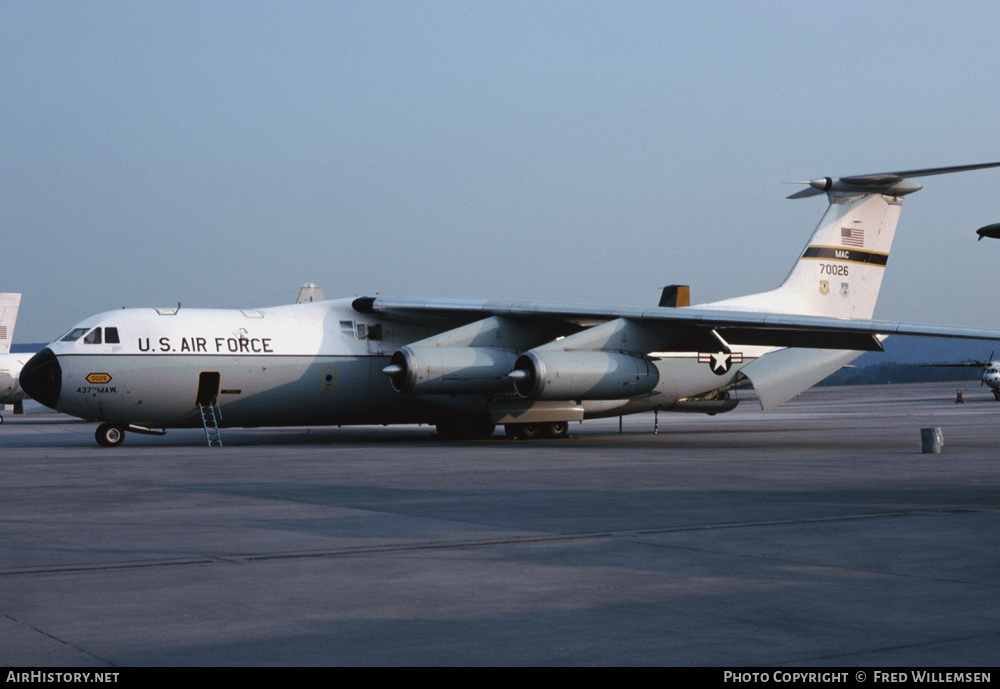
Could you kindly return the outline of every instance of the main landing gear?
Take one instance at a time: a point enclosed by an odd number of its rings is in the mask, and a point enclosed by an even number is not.
[[[488,419],[458,419],[445,421],[436,424],[436,430],[442,438],[453,440],[487,439],[492,436],[497,426]],[[543,438],[566,438],[569,434],[569,421],[543,423],[509,423],[504,425],[505,433],[508,438],[513,439],[531,440]]]
[[[505,432],[508,438],[515,439],[533,440],[540,438],[564,438],[568,437],[569,431],[569,422],[561,421],[562,422],[538,423],[515,423],[505,424]]]

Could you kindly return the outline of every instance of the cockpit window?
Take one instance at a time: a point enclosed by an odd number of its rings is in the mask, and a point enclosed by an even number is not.
[[[77,340],[81,337],[88,332],[89,328],[75,328],[68,333],[62,337],[60,341],[67,342],[72,342]]]
[[[87,344],[102,344],[102,342],[108,344],[120,344],[120,339],[117,327],[112,327],[102,328],[98,327],[93,329],[85,328],[75,328],[61,338],[60,341],[65,342],[73,342],[78,340],[85,335],[83,342]]]

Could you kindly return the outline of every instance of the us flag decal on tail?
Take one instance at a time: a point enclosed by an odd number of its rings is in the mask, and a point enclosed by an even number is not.
[[[841,227],[841,243],[846,246],[863,247],[864,241],[864,230],[859,228]]]

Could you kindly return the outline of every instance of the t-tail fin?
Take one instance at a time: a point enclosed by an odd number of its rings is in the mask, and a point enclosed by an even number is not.
[[[908,178],[1000,166],[999,163],[865,175],[838,179],[823,178],[807,182],[807,188],[788,197],[795,199],[826,193],[831,204],[784,282],[774,290],[709,304],[702,308],[812,315],[839,318],[868,319],[872,317],[898,221],[903,196],[919,190],[921,186]],[[740,377],[751,380],[764,411],[772,409],[833,373],[863,352],[838,350],[782,348],[763,354],[740,369]]]
[[[21,297],[21,293],[0,293],[0,354],[5,354],[9,353],[13,336],[14,328],[19,308]]]
[[[872,317],[898,221],[903,196],[923,188],[908,178],[1000,166],[1000,162],[978,165],[862,175],[837,179],[823,178],[807,182],[808,188],[788,197],[795,199],[826,193],[830,204],[818,226],[784,282],[774,290],[703,305],[713,308],[865,319]]]

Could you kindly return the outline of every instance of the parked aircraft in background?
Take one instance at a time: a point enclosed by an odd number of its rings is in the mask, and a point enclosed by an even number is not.
[[[21,297],[21,293],[0,293],[0,405],[12,404],[16,415],[23,413],[23,400],[25,395],[19,384],[19,376],[24,363],[31,359],[32,353],[21,353],[11,354],[10,350]],[[0,415],[0,424],[4,420]]]
[[[992,361],[983,366],[983,374],[981,382],[990,388],[996,400],[1000,402],[1000,361]]]
[[[83,320],[29,361],[20,375],[24,389],[40,403],[78,417],[101,422],[95,436],[102,446],[119,445],[126,431],[161,434],[168,428],[204,427],[210,444],[220,441],[218,427],[425,423],[449,437],[486,437],[501,423],[511,437],[566,436],[569,422],[649,411],[724,412],[737,406],[729,391],[750,381],[765,412],[806,389],[867,351],[881,350],[881,339],[892,334],[1000,340],[1000,331],[871,321],[904,196],[922,188],[911,178],[999,166],[988,164],[812,180],[790,199],[826,194],[829,207],[785,281],[775,290],[698,306],[625,307],[534,302],[376,296],[300,303],[273,308],[232,310],[155,308],[108,311]],[[674,304],[686,304],[684,295],[673,295]]]
[[[921,364],[921,366],[926,367],[957,368],[977,368],[983,371],[981,378],[981,384],[990,388],[995,400],[1000,401],[1000,361],[992,359],[995,352],[991,352],[990,360],[984,362],[976,361],[956,363],[947,363]]]

